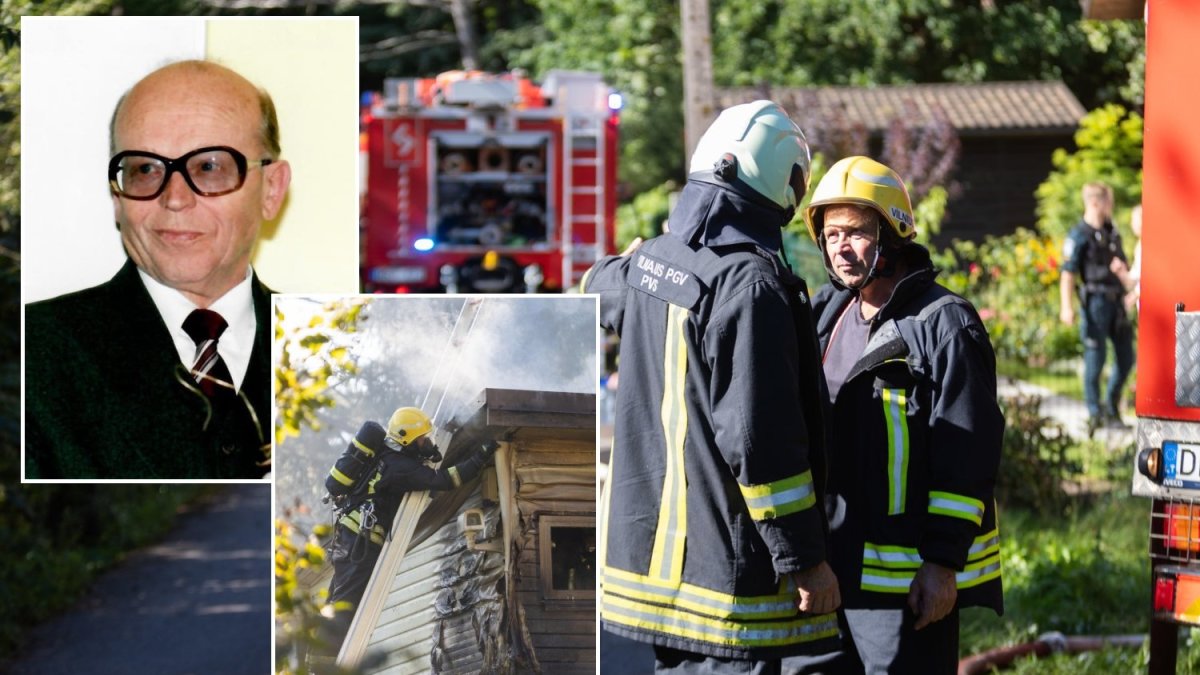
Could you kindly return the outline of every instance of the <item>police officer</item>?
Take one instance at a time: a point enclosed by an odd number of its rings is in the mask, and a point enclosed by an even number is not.
[[[1076,290],[1080,297],[1080,333],[1084,348],[1084,392],[1089,415],[1087,430],[1090,437],[1099,427],[1126,428],[1119,415],[1121,394],[1126,380],[1134,364],[1133,331],[1123,303],[1124,287],[1114,270],[1114,260],[1119,260],[1118,269],[1127,264],[1119,233],[1112,223],[1113,195],[1110,186],[1094,181],[1081,188],[1084,207],[1083,218],[1070,232],[1064,242],[1062,271],[1060,279],[1060,320],[1067,325],[1074,325],[1075,317],[1072,296]],[[1116,363],[1109,376],[1103,404],[1100,399],[1100,377],[1106,360],[1108,339],[1113,343]]]
[[[806,286],[780,259],[781,233],[807,189],[810,154],[802,131],[775,102],[758,101],[725,109],[705,133],[692,156],[689,178],[669,221],[669,231],[622,255],[603,258],[585,276],[581,290],[601,295],[601,325],[620,336],[621,372],[610,472],[603,497],[601,618],[607,631],[654,645],[657,672],[779,673],[782,656],[828,650],[837,640],[838,585],[825,559],[825,522],[819,504],[823,478],[822,382]]]
[[[986,606],[1002,612],[999,541],[993,493],[1000,456],[1004,422],[996,400],[995,358],[986,331],[972,305],[939,285],[926,248],[912,241],[916,234],[910,200],[902,179],[889,167],[861,155],[837,161],[819,183],[804,217],[821,250],[831,280],[812,299],[833,413],[828,417],[830,452],[827,509],[832,530],[832,562],[844,600],[844,648],[819,660],[785,664],[802,672],[954,674],[957,670],[960,606]]]
[[[328,591],[328,603],[333,612],[333,629],[329,637],[330,647],[336,648],[344,638],[359,602],[369,581],[404,494],[411,491],[454,489],[474,479],[488,462],[499,445],[491,440],[462,462],[448,468],[432,468],[426,464],[440,462],[442,455],[430,437],[433,427],[430,419],[417,407],[400,407],[389,419],[385,443],[393,451],[383,453],[378,467],[365,489],[350,496],[341,511],[330,548],[334,573]]]

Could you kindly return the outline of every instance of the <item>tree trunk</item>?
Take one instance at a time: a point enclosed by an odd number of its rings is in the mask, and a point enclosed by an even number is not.
[[[713,84],[711,26],[708,0],[680,0],[683,61],[683,79],[685,134],[685,166],[704,132],[715,117],[715,106]]]
[[[461,51],[463,70],[475,70],[479,69],[478,41],[474,28],[469,4],[471,0],[449,0],[449,10],[453,19]]]

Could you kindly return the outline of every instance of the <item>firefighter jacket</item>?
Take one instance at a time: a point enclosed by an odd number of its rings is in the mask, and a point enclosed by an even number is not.
[[[381,545],[388,534],[405,493],[412,491],[453,489],[473,480],[480,472],[491,456],[490,452],[481,450],[474,453],[467,459],[451,467],[435,469],[401,451],[384,452],[374,476],[370,481],[365,494],[352,498],[347,508],[347,512],[339,518],[338,524],[355,533],[361,534],[365,523],[372,543]]]
[[[632,256],[604,258],[586,274],[581,291],[601,295],[601,325],[621,336],[620,371],[614,444],[601,506],[601,616],[609,630],[633,639],[720,658],[761,659],[827,651],[837,646],[836,615],[800,615],[791,574],[825,560],[825,523],[819,505],[823,382],[805,285],[751,237],[739,239],[726,227],[724,245],[710,247],[688,242],[674,232],[645,242]]]
[[[937,284],[927,250],[914,243],[901,249],[908,258],[908,272],[873,319],[867,346],[836,395],[828,425],[830,442],[828,495],[825,502],[832,530],[832,559],[845,608],[896,608],[905,606],[909,587],[921,562],[927,560],[957,570],[958,606],[987,606],[1002,614],[998,523],[993,493],[1000,458],[1004,420],[997,403],[994,353],[985,329],[971,304]],[[827,284],[812,299],[823,354],[839,319],[854,293]]]

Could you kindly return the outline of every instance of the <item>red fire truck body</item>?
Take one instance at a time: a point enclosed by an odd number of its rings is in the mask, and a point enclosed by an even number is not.
[[[595,261],[613,250],[619,97],[594,73],[551,71],[540,86],[521,76],[456,72],[429,79],[387,80],[384,93],[367,114],[367,181],[362,238],[362,283],[365,291],[533,292],[561,290],[574,285]]]
[[[1150,673],[1174,673],[1179,624],[1200,625],[1200,266],[1196,261],[1200,246],[1200,139],[1195,112],[1200,108],[1200,89],[1194,86],[1195,36],[1200,35],[1200,12],[1193,3],[1153,0],[1147,8],[1146,112],[1144,151],[1142,265],[1137,367],[1137,467],[1133,481],[1133,494],[1152,497],[1150,526],[1151,590]]]

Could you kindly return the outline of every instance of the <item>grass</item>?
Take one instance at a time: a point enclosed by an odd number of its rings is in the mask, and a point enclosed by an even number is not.
[[[1033,383],[1047,388],[1059,395],[1067,396],[1077,400],[1083,400],[1082,377],[1081,378],[1082,361],[1055,362],[1049,366],[1034,366],[1027,363],[1008,359],[997,359],[997,373],[1001,376]]]
[[[961,654],[976,654],[995,647],[1030,642],[1054,630],[1068,636],[1147,634],[1149,629],[1148,500],[1130,496],[1124,482],[1111,492],[1078,498],[1065,513],[1049,513],[1018,509],[1002,510],[1002,549],[1006,613],[998,618],[990,610],[970,609],[962,613]],[[1004,672],[1023,673],[1131,673],[1145,670],[1148,652],[1145,644],[1141,649],[1115,647],[1081,655],[1059,654],[1041,660],[1025,659]],[[1180,641],[1178,673],[1200,673],[1200,631],[1184,628]]]

